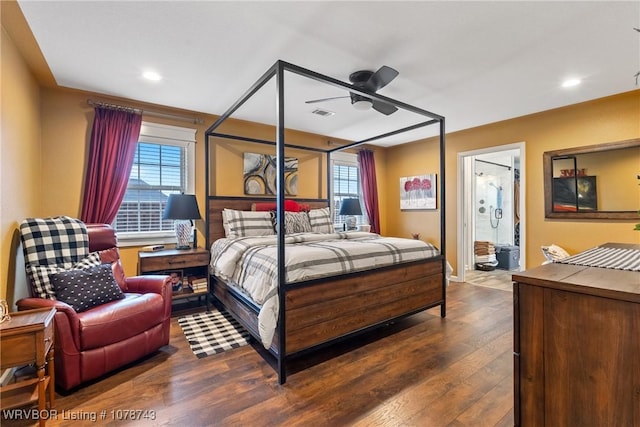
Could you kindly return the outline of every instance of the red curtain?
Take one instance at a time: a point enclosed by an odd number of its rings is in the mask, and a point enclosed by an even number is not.
[[[371,227],[371,232],[376,233],[380,233],[380,226],[378,200],[376,176],[374,152],[370,150],[361,150],[358,154],[358,159],[360,167],[360,180],[362,185],[364,204]]]
[[[139,114],[127,111],[102,107],[96,107],[84,184],[84,191],[81,218],[84,223],[111,223],[115,218],[125,193],[133,163],[135,151],[140,133],[142,116]]]

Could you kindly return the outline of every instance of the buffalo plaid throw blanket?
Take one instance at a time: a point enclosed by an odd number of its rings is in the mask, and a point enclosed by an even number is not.
[[[100,258],[98,253],[89,254],[88,234],[85,224],[80,220],[64,216],[50,218],[27,218],[20,225],[20,232],[24,255],[26,272],[31,282],[33,295],[45,299],[55,299],[55,292],[50,282],[49,275],[65,270],[80,269],[100,265]]]

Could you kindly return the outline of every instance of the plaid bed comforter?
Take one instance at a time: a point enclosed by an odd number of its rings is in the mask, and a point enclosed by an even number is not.
[[[376,234],[363,232],[342,232],[330,234],[310,233],[289,234],[285,238],[285,281],[291,283],[371,269],[433,257],[439,254],[439,250],[429,244],[419,240],[388,237],[382,237]],[[211,273],[236,284],[262,308],[259,314],[259,325],[262,342],[266,348],[270,347],[278,317],[277,278],[277,236],[271,236],[226,239],[220,239],[214,242],[211,248]]]

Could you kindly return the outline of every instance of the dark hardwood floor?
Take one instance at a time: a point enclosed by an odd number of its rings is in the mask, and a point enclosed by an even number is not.
[[[357,346],[336,346],[318,355],[296,361],[285,385],[278,385],[276,372],[257,351],[258,344],[233,350],[220,355],[197,359],[190,350],[175,316],[172,320],[171,344],[140,362],[66,395],[58,394],[55,408],[58,412],[57,420],[49,420],[46,425],[106,425],[261,426],[513,426],[512,293],[463,283],[452,283],[448,290],[447,318],[441,320],[438,307],[413,316],[360,339]],[[118,410],[150,411],[156,420],[124,421],[115,420],[114,415],[125,415]],[[85,421],[71,421],[70,417],[84,417]],[[3,419],[2,425],[18,425]],[[94,413],[98,422],[89,419]]]

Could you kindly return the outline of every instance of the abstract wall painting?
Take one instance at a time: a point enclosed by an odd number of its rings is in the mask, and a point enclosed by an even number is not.
[[[244,195],[273,195],[277,194],[276,187],[276,175],[277,173],[276,156],[272,155],[253,153],[244,153],[244,165],[243,169],[244,191]],[[293,196],[297,195],[298,167],[298,159],[293,157],[286,157],[284,162],[285,166],[284,176],[285,182],[285,196]]]
[[[404,210],[419,209],[436,209],[436,174],[428,174],[424,175],[404,177],[400,178],[400,208]]]

